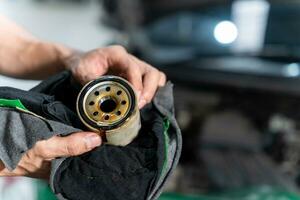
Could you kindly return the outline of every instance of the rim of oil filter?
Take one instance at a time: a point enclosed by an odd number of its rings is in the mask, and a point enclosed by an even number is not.
[[[131,116],[138,109],[136,103],[136,96],[134,91],[131,85],[124,79],[120,77],[114,76],[103,76],[99,78],[90,82],[84,86],[78,96],[77,101],[77,112],[81,120],[89,129],[97,131],[106,130],[111,130],[122,126]]]

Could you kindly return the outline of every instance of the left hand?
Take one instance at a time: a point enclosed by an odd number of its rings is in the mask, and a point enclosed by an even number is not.
[[[58,136],[54,136],[46,140],[42,140],[37,142],[32,148],[24,153],[21,159],[16,167],[13,171],[8,170],[0,159],[0,177],[5,176],[25,176],[35,178],[45,179],[48,180],[50,175],[51,165],[51,160],[55,159],[59,157],[64,157],[77,156],[88,152],[102,144],[101,138],[98,134],[91,132],[77,132],[64,137]]]
[[[133,86],[137,92],[139,103],[139,108],[142,108],[143,106],[151,101],[158,87],[164,86],[166,82],[166,77],[164,73],[153,67],[145,62],[142,61],[127,52],[125,48],[121,46],[108,46],[110,47],[101,48],[88,52],[84,54],[75,54],[66,60],[67,69],[71,70],[72,73],[75,79],[81,83],[84,84],[103,75],[110,74],[120,76],[128,80]]]

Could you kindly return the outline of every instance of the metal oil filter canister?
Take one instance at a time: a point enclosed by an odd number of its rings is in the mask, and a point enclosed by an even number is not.
[[[103,76],[86,84],[79,93],[77,100],[77,112],[81,120],[91,131],[98,132],[106,143],[114,145],[123,146],[127,145],[137,136],[141,126],[140,119],[140,115],[138,107],[136,94],[129,82],[120,77],[114,76]]]

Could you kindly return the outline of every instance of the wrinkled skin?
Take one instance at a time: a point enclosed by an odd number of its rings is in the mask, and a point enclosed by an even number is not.
[[[134,56],[128,53],[124,47],[120,46],[109,46],[111,47],[102,48],[91,51],[85,54],[75,54],[67,60],[67,65],[72,72],[75,78],[80,82],[84,84],[103,75],[107,74],[116,75],[120,76],[126,79],[133,85],[137,92],[139,100],[139,106],[140,108],[151,101],[158,87],[160,87],[164,85],[166,81],[166,77],[164,73],[161,72],[147,63],[140,60]]]
[[[165,85],[166,80],[166,76],[160,71],[130,54],[122,46],[109,46],[111,47],[101,48],[85,53],[74,53],[64,60],[67,69],[71,71],[75,79],[81,83],[84,84],[100,76],[108,74],[121,76],[129,81],[133,86],[137,92],[140,108],[151,101],[158,87]],[[60,157],[76,156],[89,151],[96,147],[101,145],[102,141],[100,136],[95,133],[89,132],[80,132],[64,137],[55,136],[47,140],[40,141],[35,144],[35,146],[24,154],[16,169],[11,171],[5,168],[4,164],[0,162],[0,176],[25,176],[37,178],[48,179],[50,172],[51,160]]]

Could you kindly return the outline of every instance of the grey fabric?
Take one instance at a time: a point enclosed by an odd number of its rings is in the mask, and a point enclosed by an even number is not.
[[[2,127],[0,130],[0,158],[8,169],[12,170],[16,167],[22,156],[26,151],[32,148],[37,141],[47,139],[55,135],[66,135],[71,133],[80,131],[80,130],[56,121],[48,120],[36,116],[13,108],[0,107],[0,127]]]
[[[4,163],[6,167],[10,170],[14,169],[24,153],[31,148],[37,141],[47,139],[57,134],[66,135],[71,133],[80,131],[80,129],[74,128],[63,123],[57,122],[62,120],[53,121],[44,118],[12,108],[6,108],[0,107],[0,126],[5,127],[0,130],[0,152],[0,158]],[[154,185],[151,190],[147,200],[157,199],[161,193],[162,189],[170,175],[177,165],[180,155],[182,142],[180,130],[175,119],[174,111],[173,86],[169,81],[166,86],[159,89],[157,92],[153,102],[154,109],[158,110],[160,115],[164,118],[168,118],[170,122],[169,130],[165,136],[168,148],[166,152],[167,156],[167,159],[162,170],[161,170],[159,178],[156,179]],[[54,189],[55,175],[62,165],[66,158],[59,158],[52,161],[52,167],[50,177],[50,185],[55,194],[56,193]],[[52,95],[58,95],[60,91],[67,91],[60,88],[64,86],[68,87],[68,83],[56,81],[44,82],[48,89],[54,87]],[[32,105],[38,109],[41,108],[45,115],[49,117],[48,110],[43,110],[45,106],[43,101],[39,101]],[[68,98],[62,95],[60,100],[65,103],[75,99],[75,98]],[[54,113],[50,117],[54,117],[54,120],[56,120],[55,116],[59,115],[58,110],[53,109]],[[63,200],[67,200],[62,195],[56,194],[58,199]],[[76,120],[72,120],[71,124],[75,126],[77,125]],[[40,91],[41,94],[48,94],[50,92]],[[57,100],[57,96],[54,96],[52,101]],[[31,105],[31,99],[29,99],[27,104]],[[58,77],[60,81],[65,79]],[[62,117],[68,117],[63,114]],[[26,98],[26,93],[21,97],[25,96]],[[55,88],[53,85],[55,82]],[[46,103],[52,103],[47,101]]]
[[[170,123],[170,128],[175,130],[168,132],[168,153],[167,151],[168,157],[167,164],[162,172],[160,177],[156,183],[154,188],[150,194],[147,199],[149,200],[153,200],[158,198],[162,191],[162,189],[165,184],[178,163],[181,151],[182,140],[181,136],[181,132],[175,119],[174,108],[173,89],[173,85],[169,81],[165,87],[160,88],[157,92],[154,98],[154,104],[156,108],[161,114],[169,119]],[[55,193],[54,187],[55,175],[60,166],[66,158],[56,159],[56,160],[52,161],[52,169],[50,179],[50,186]],[[56,195],[59,200],[67,200],[62,195],[58,193]],[[169,134],[174,133],[176,134]]]
[[[169,138],[168,157],[167,165],[165,170],[160,177],[161,177],[155,187],[151,194],[149,195],[148,200],[157,199],[162,192],[163,187],[166,183],[171,174],[175,169],[178,163],[181,154],[182,146],[182,142],[181,131],[179,127],[175,118],[174,104],[173,91],[173,84],[170,82],[168,82],[165,87],[160,88],[157,92],[153,101],[155,105],[159,112],[168,118],[170,122],[170,128],[174,128],[176,131],[169,131],[177,134],[168,134]]]

